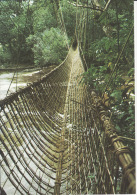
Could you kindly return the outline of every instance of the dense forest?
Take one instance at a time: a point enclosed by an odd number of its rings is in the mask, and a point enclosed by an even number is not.
[[[116,126],[115,126],[118,132],[134,152],[135,134],[134,105],[134,46],[133,23],[133,1],[125,0],[76,0],[78,1],[70,0],[9,0],[11,1],[0,0],[0,66],[9,67],[7,66],[17,65],[21,66],[25,65],[29,66],[31,65],[43,67],[53,64],[60,64],[67,54],[68,48],[77,37],[81,50],[81,54],[86,60],[87,68],[83,76],[82,83],[84,82],[97,92],[103,99],[105,106],[110,108],[111,116]]]

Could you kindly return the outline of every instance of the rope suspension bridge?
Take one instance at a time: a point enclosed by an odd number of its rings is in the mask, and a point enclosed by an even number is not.
[[[135,166],[130,153],[130,149],[124,145],[121,137],[117,135],[115,128],[110,119],[109,112],[104,106],[100,98],[87,86],[80,83],[84,69],[83,60],[81,59],[79,43],[74,42],[68,53],[66,59],[57,67],[38,81],[31,84],[24,88],[19,90],[0,101],[0,194],[21,194],[23,195],[28,194],[32,195],[39,194],[43,195],[48,194],[52,194],[56,195],[63,194],[106,194],[135,193]],[[79,34],[77,39],[81,39]]]
[[[3,189],[9,194],[99,194],[124,193],[128,192],[135,193],[135,181],[134,164],[131,158],[129,149],[123,145],[121,138],[115,132],[114,127],[110,125],[108,114],[104,109],[100,101],[94,92],[90,92],[85,85],[80,85],[81,75],[84,71],[83,65],[80,57],[78,47],[75,51],[71,48],[64,62],[39,81],[32,84],[24,88],[0,101],[1,113],[0,125],[1,131],[0,135],[1,145],[0,153],[1,155],[1,189]]]

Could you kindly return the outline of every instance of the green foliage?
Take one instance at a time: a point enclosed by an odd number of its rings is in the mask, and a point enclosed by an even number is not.
[[[88,35],[88,51],[84,51],[87,61],[88,59],[89,64],[88,66],[89,68],[87,72],[83,74],[83,82],[87,83],[91,88],[97,91],[100,95],[106,92],[109,98],[109,103],[111,110],[112,114],[112,118],[114,122],[116,128],[120,136],[123,136],[132,139],[125,139],[125,144],[129,145],[133,152],[133,157],[135,148],[133,140],[135,135],[135,126],[134,103],[134,53],[134,38],[132,33],[120,58],[117,65],[117,59],[125,44],[130,33],[133,22],[133,1],[111,1],[109,8],[104,12],[101,15],[97,20],[94,16],[94,12],[91,12],[91,16],[89,16],[89,20],[92,24],[88,24],[88,29],[90,29],[90,35]]]
[[[55,28],[51,28],[50,30],[46,30],[42,33],[41,33],[39,37],[35,35],[30,35],[27,39],[27,43],[31,45],[33,45],[33,47],[32,49],[34,53],[34,61],[35,65],[39,65],[44,66],[47,64],[59,64],[65,57],[67,53],[66,46],[66,38],[64,34],[63,36],[61,32],[59,29]]]
[[[57,26],[57,22],[53,12],[53,6],[49,1],[49,4],[45,4],[41,5],[40,3],[41,2],[37,3],[37,5],[34,4],[32,8],[33,8],[33,26],[34,34],[38,35],[39,37],[39,33],[44,32],[48,27],[48,29],[52,27],[56,27]]]
[[[116,59],[117,55],[117,54],[115,46],[117,41],[115,41],[117,40],[112,38],[106,37],[101,38],[103,39],[97,40],[94,42],[92,44],[90,49],[91,53],[90,55],[94,55],[93,54],[96,50],[95,56],[96,54],[96,61],[100,61],[104,63],[106,66],[110,63],[109,62],[113,63],[112,62],[114,63]],[[116,55],[113,54],[115,53]]]
[[[125,142],[130,148],[132,152],[132,156],[134,159],[135,155],[135,107],[134,102],[131,98],[130,101],[121,101],[121,102],[119,105],[118,103],[113,106],[112,109],[112,114],[113,112],[112,118],[116,126],[115,126],[117,130],[119,135],[125,138],[122,139],[125,141]],[[127,136],[127,140],[126,138]]]
[[[128,72],[128,76],[130,77],[131,75],[133,78],[134,74],[134,68],[131,68]]]
[[[97,70],[93,65],[92,67],[88,69],[88,71],[83,73],[83,79],[82,77],[83,82],[84,82],[89,85],[93,88],[94,88],[96,80],[96,76]]]
[[[121,102],[122,100],[122,91],[120,90],[115,90],[111,93],[110,97],[112,97],[116,100],[114,101]]]
[[[9,60],[9,56],[10,58],[10,62],[15,63],[13,64],[20,63],[28,63],[32,60],[33,56],[30,48],[26,45],[26,41],[25,40],[28,35],[33,32],[32,25],[31,14],[31,10],[29,7],[27,2],[22,2],[22,6],[17,2],[13,1],[12,4],[10,1],[0,2],[0,13],[1,11],[0,20],[0,42],[2,45],[8,56],[6,59],[3,52],[3,56],[1,52],[2,62],[6,64]]]
[[[6,64],[10,64],[11,55],[7,48],[6,49],[6,45],[5,47],[1,45],[0,46],[0,64],[3,64],[1,65],[5,64],[6,61]]]
[[[0,63],[25,64],[23,63],[30,64],[43,65],[51,63],[60,63],[62,59],[66,56],[66,48],[65,44],[67,39],[59,29],[61,25],[60,21],[63,20],[60,17],[61,12],[63,13],[66,24],[67,31],[70,37],[74,34],[75,26],[75,10],[73,6],[69,4],[64,1],[60,1],[62,8],[59,7],[57,1],[47,0],[48,1],[42,0],[38,1],[34,0],[32,4],[30,1],[15,2],[17,1],[6,1],[0,2],[0,13],[1,11],[0,20],[0,42],[2,46],[2,50],[0,52],[1,59]],[[59,21],[57,20],[59,16]]]
[[[76,9],[73,5],[69,4],[66,0],[62,0],[61,2],[62,12],[65,25],[67,33],[67,35],[68,35],[71,40],[72,38],[73,37],[75,32],[76,16]]]
[[[103,76],[107,70],[108,69],[104,66],[95,67],[93,63],[91,66],[92,67],[88,69],[86,73],[85,71],[83,74],[82,81],[83,82],[90,86],[90,88],[95,90],[96,88],[97,93],[100,94],[102,93],[105,83],[104,84]]]

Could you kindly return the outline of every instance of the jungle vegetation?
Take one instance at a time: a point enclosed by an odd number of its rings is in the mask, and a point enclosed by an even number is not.
[[[134,46],[133,23],[133,1],[125,0],[76,0],[24,0],[9,0],[11,1],[1,0],[0,3],[0,65],[6,66],[16,64],[24,65],[47,66],[50,64],[58,64],[66,57],[68,50],[68,44],[71,45],[76,31],[80,42],[79,43],[81,47],[87,63],[87,69],[83,75],[83,82],[90,86],[93,89],[101,96],[103,97],[104,104],[109,107],[112,114],[112,118],[120,135],[124,138],[125,142],[134,150],[135,136],[134,96]]]

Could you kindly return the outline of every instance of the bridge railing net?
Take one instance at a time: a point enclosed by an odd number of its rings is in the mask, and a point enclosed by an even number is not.
[[[0,128],[1,129],[0,136],[1,145],[0,146],[0,152],[1,190],[5,190],[7,194],[74,194],[98,194],[127,192],[130,183],[132,188],[134,180],[125,185],[122,184],[122,167],[115,155],[115,149],[112,144],[108,141],[105,133],[102,129],[102,125],[98,119],[96,109],[91,105],[91,96],[88,92],[86,86],[80,84],[81,79],[81,75],[84,71],[82,63],[79,55],[78,48],[74,51],[71,49],[65,61],[57,68],[48,75],[39,81],[12,95],[0,102],[1,109]],[[124,184],[126,180],[124,179]]]

